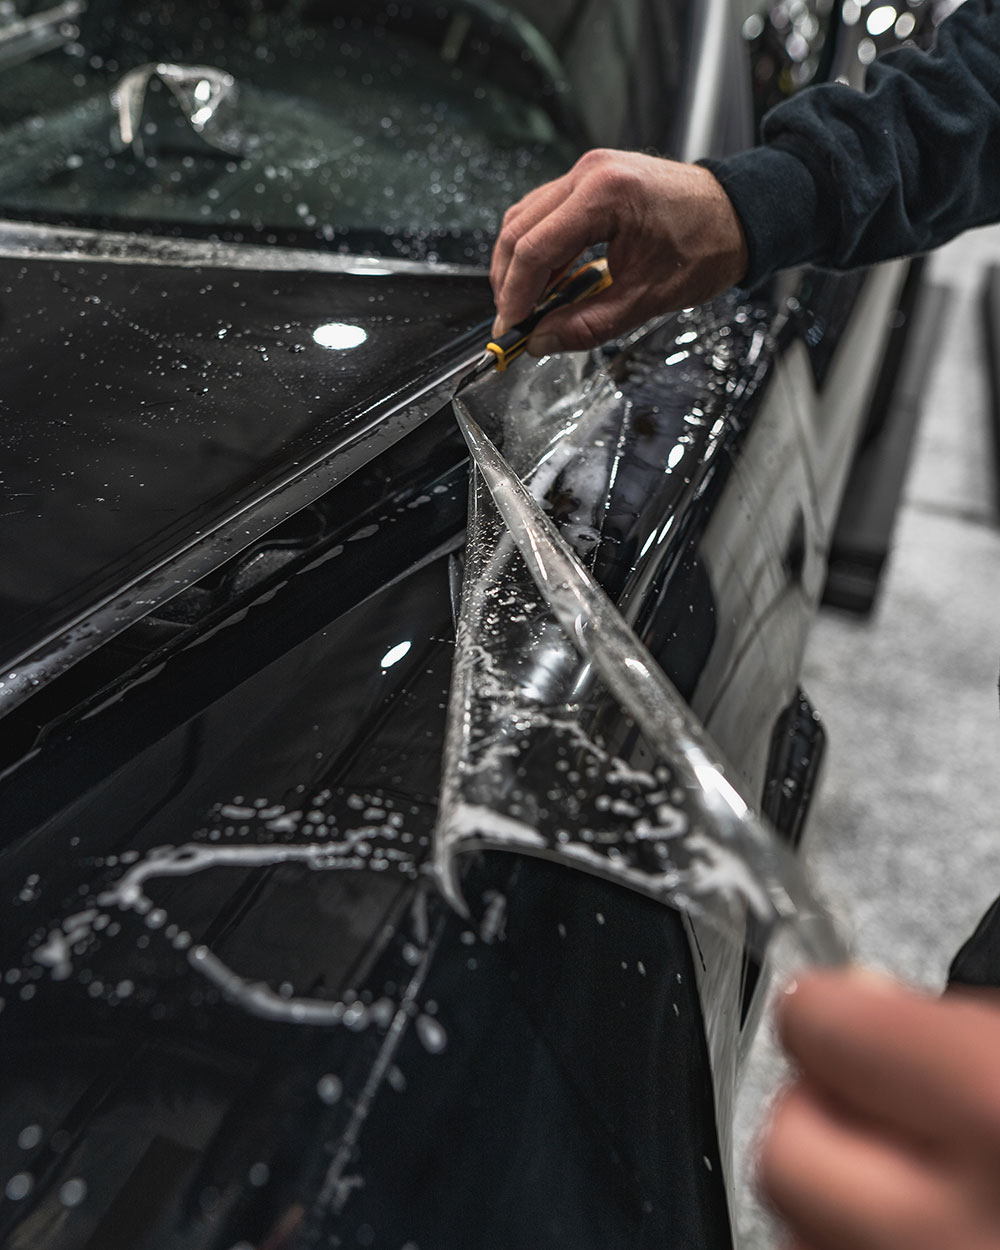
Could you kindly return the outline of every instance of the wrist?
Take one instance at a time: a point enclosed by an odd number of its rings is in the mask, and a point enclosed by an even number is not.
[[[820,260],[836,230],[835,206],[822,204],[816,183],[808,166],[791,151],[776,144],[760,146],[724,159],[699,162],[718,182],[740,225],[747,256],[742,282],[749,287],[756,286],[778,271],[798,264]]]

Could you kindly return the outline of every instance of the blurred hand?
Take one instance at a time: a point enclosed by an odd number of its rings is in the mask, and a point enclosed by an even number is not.
[[[529,341],[528,350],[538,355],[565,349],[587,349],[629,331],[653,316],[706,301],[739,281],[747,269],[747,250],[741,226],[730,201],[713,175],[703,168],[630,152],[596,149],[585,154],[566,175],[531,192],[507,211],[493,254],[491,276],[497,310],[496,335],[525,317],[554,278],[589,245],[605,243],[614,284],[604,293],[546,317]]]
[[[864,972],[808,973],[779,1007],[782,1038],[800,1073],[780,1100],[762,1144],[759,1168],[762,1189],[793,1234],[795,1250],[1000,1250],[1000,994],[969,990],[934,999]]]

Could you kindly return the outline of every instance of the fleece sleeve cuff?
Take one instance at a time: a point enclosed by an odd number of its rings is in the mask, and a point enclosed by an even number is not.
[[[828,251],[839,220],[837,205],[831,196],[822,194],[809,167],[794,151],[779,140],[723,159],[707,159],[699,162],[717,178],[732,202],[744,229],[749,257],[747,273],[741,285],[750,290],[777,271],[801,263],[821,260]]]

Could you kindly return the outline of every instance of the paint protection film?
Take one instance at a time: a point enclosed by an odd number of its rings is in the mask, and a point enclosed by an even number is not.
[[[662,899],[707,922],[742,944],[749,930],[759,958],[776,926],[791,925],[808,957],[834,963],[844,954],[834,929],[807,887],[796,862],[738,794],[713,743],[648,650],[591,576],[618,481],[626,482],[635,450],[634,405],[597,361],[571,357],[511,371],[503,379],[476,383],[455,400],[478,465],[471,478],[469,529],[436,846],[436,870],[445,893],[461,907],[459,854],[472,849],[507,849],[554,859]],[[521,498],[506,465],[527,485]],[[485,430],[505,449],[499,455]]]

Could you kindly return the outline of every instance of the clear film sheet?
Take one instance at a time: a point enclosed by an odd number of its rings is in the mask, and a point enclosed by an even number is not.
[[[577,354],[518,365],[463,389],[454,404],[477,464],[471,475],[468,531],[435,851],[435,871],[446,896],[461,908],[461,857],[470,850],[506,850],[535,855],[599,875],[667,903],[709,924],[761,957],[774,930],[788,928],[809,961],[839,963],[847,953],[829,917],[811,893],[796,859],[739,793],[738,785],[706,731],[637,633],[668,572],[679,541],[673,532],[693,491],[703,490],[747,400],[729,385],[734,353],[765,356],[759,327],[747,315],[739,342],[704,310],[693,310],[633,343],[618,361]]]

